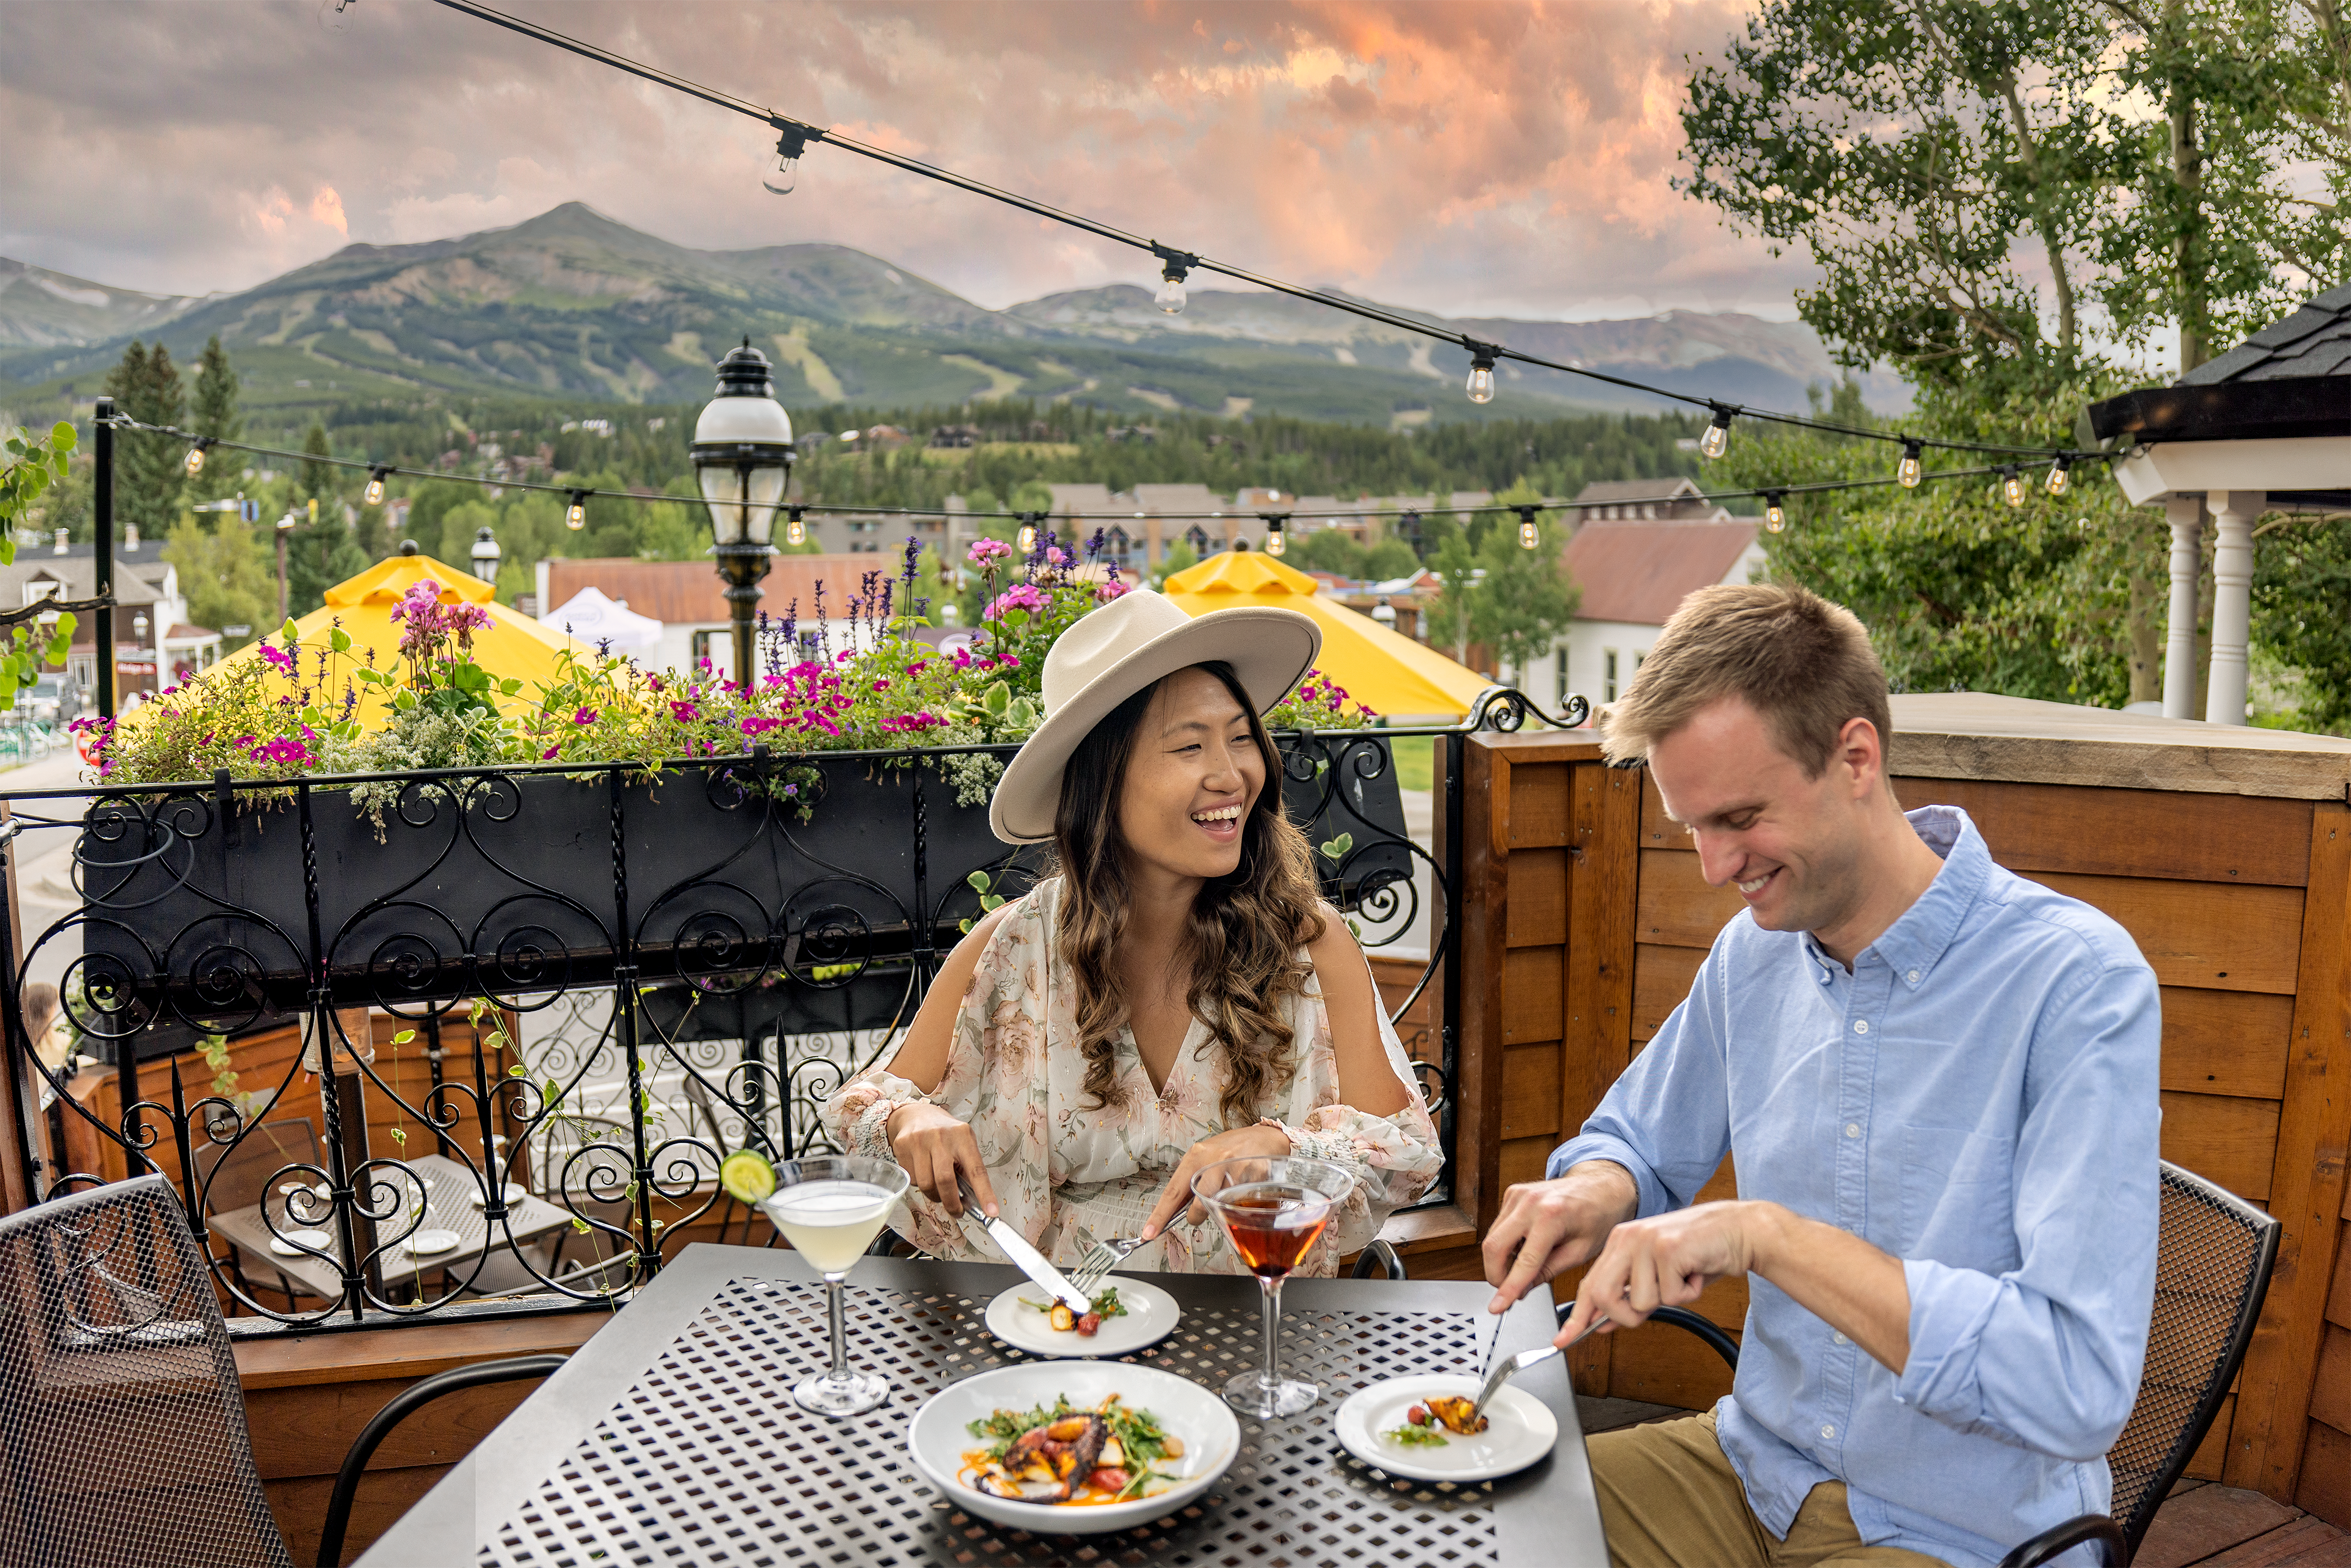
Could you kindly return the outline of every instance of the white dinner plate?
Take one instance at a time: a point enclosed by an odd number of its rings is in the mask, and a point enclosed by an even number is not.
[[[411,1255],[418,1257],[438,1256],[455,1249],[462,1244],[462,1239],[457,1232],[442,1228],[421,1229],[405,1241],[405,1249]]]
[[[1524,1469],[1549,1455],[1558,1440],[1558,1422],[1549,1408],[1531,1395],[1506,1384],[1487,1406],[1488,1430],[1470,1437],[1445,1432],[1445,1447],[1402,1446],[1379,1435],[1403,1426],[1409,1408],[1432,1395],[1476,1397],[1481,1381],[1470,1374],[1418,1375],[1383,1381],[1357,1391],[1341,1405],[1333,1416],[1334,1435],[1350,1454],[1390,1474],[1421,1480],[1463,1482],[1492,1479]]]
[[[311,1256],[302,1249],[306,1247],[324,1251],[333,1239],[328,1231],[315,1228],[301,1228],[280,1235],[272,1235],[269,1240],[270,1252],[282,1257],[299,1258]]]
[[[948,1385],[921,1406],[907,1427],[908,1450],[917,1468],[957,1508],[1007,1526],[1043,1534],[1092,1533],[1124,1529],[1165,1516],[1187,1505],[1213,1485],[1238,1456],[1241,1432],[1233,1414],[1217,1395],[1183,1377],[1146,1366],[1095,1361],[1023,1362],[977,1375]],[[960,1478],[965,1452],[979,1445],[967,1426],[1001,1409],[1029,1410],[1064,1396],[1074,1406],[1092,1408],[1114,1393],[1136,1410],[1147,1412],[1186,1446],[1182,1458],[1162,1462],[1163,1471],[1181,1478],[1181,1484],[1154,1496],[1123,1503],[1072,1507],[1018,1501],[977,1491]]]
[[[504,1203],[510,1209],[528,1195],[526,1187],[517,1183],[507,1183],[504,1189]],[[469,1200],[473,1207],[478,1210],[486,1210],[487,1207],[487,1194],[478,1186],[472,1190]]]
[[[1048,1300],[1044,1288],[1026,1281],[992,1299],[983,1318],[989,1332],[1015,1349],[1047,1357],[1089,1358],[1122,1355],[1155,1343],[1174,1331],[1182,1315],[1178,1304],[1165,1291],[1141,1279],[1113,1272],[1104,1278],[1104,1285],[1115,1285],[1127,1312],[1106,1319],[1093,1336],[1053,1330],[1048,1310],[1029,1304]]]

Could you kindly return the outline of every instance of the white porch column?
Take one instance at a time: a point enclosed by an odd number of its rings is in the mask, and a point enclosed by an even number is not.
[[[2201,497],[2174,496],[2165,502],[2171,535],[2169,564],[2170,587],[2167,647],[2163,674],[2162,706],[2166,717],[2195,718],[2193,701],[2196,685],[2196,628],[2198,617],[2202,507]]]
[[[2211,491],[2206,496],[2216,522],[2215,591],[2206,720],[2214,724],[2242,725],[2245,721],[2251,584],[2253,563],[2252,531],[2254,521],[2266,507],[2266,495],[2261,492]]]

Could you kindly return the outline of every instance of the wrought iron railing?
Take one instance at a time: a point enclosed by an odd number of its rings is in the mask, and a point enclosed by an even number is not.
[[[487,1296],[544,1307],[622,1297],[658,1269],[668,1240],[707,1216],[737,1218],[714,1180],[723,1153],[750,1144],[782,1157],[827,1147],[820,1108],[847,1078],[895,1046],[946,951],[988,900],[1024,892],[1044,862],[989,837],[971,747],[600,765],[39,791],[9,796],[12,876],[38,836],[71,834],[76,905],[41,930],[0,934],[0,994],[28,1190],[45,1197],[154,1168],[174,1180],[221,1286],[257,1326],[375,1323],[448,1316]],[[1417,968],[1394,1015],[1428,1020],[1404,1030],[1450,1161],[1458,1064],[1455,902],[1465,737],[1479,728],[1518,729],[1536,709],[1514,690],[1492,688],[1459,727],[1282,734],[1284,800],[1316,845],[1323,885],[1372,952],[1409,956]],[[65,1031],[104,1061],[114,1106],[101,1113],[56,1067],[31,995],[44,974],[57,976]],[[1419,841],[1404,822],[1393,746],[1430,737],[1447,844]],[[240,1051],[268,1067],[258,1085],[234,1079]]]

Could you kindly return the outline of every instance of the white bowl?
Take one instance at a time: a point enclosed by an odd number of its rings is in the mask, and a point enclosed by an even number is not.
[[[923,1405],[909,1425],[906,1442],[914,1464],[955,1506],[995,1522],[1040,1534],[1095,1533],[1129,1528],[1176,1511],[1207,1490],[1238,1457],[1241,1436],[1236,1416],[1217,1394],[1184,1378],[1154,1368],[1102,1361],[1028,1362],[976,1375],[945,1388]],[[980,1493],[959,1479],[965,1451],[980,1446],[967,1427],[1000,1409],[1029,1410],[1064,1396],[1075,1406],[1091,1408],[1115,1392],[1132,1407],[1148,1412],[1186,1446],[1182,1459],[1163,1462],[1162,1470],[1181,1478],[1180,1484],[1156,1495],[1122,1503],[1072,1507],[1023,1502]]]

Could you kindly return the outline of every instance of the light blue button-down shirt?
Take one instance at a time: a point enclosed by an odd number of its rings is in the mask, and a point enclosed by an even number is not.
[[[2110,1507],[2110,1476],[2104,1458],[2135,1403],[2153,1301],[2158,1216],[2158,996],[2157,980],[2127,934],[2104,914],[2001,869],[1962,810],[1929,806],[1908,819],[1946,863],[1926,893],[1845,970],[1806,934],[1766,932],[1743,911],[1719,933],[1689,995],[1548,1167],[1553,1176],[1580,1160],[1614,1160],[1637,1180],[1643,1217],[1687,1206],[1730,1152],[1742,1198],[1770,1200],[1864,1238],[1904,1263],[1909,1295],[1909,1356],[1898,1377],[1760,1276],[1753,1276],[1735,1392],[1717,1406],[1718,1435],[1761,1521],[1782,1539],[1814,1484],[1842,1479],[1859,1535],[1973,1568],[2055,1522]]]

